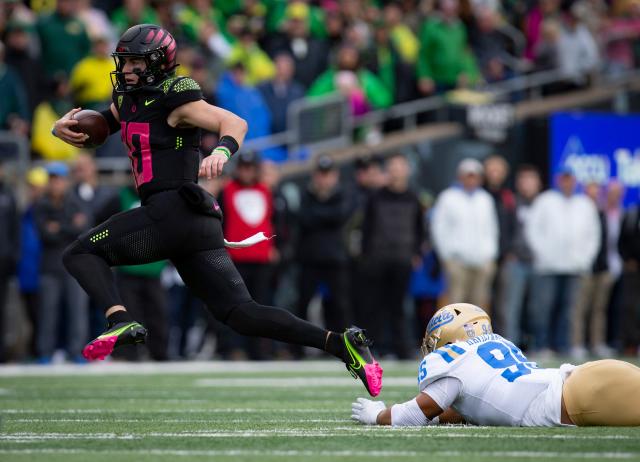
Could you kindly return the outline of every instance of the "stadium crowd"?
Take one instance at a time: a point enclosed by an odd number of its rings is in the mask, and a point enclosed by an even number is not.
[[[93,153],[78,149],[50,136],[52,123],[74,106],[102,109],[111,101],[112,50],[119,34],[135,23],[156,23],[172,31],[180,44],[178,72],[197,80],[208,100],[247,119],[250,139],[287,130],[287,109],[293,101],[339,92],[346,98],[354,116],[427,95],[503,80],[531,70],[558,69],[564,77],[554,91],[585,86],[592,72],[616,73],[637,66],[640,55],[640,2],[636,0],[523,1],[467,0],[340,1],[228,0],[153,1],[69,0],[30,2],[7,0],[0,5],[0,128],[29,139],[33,159],[48,162],[27,172],[28,205],[19,211],[14,191],[0,178],[0,319],[7,320],[7,288],[16,275],[31,340],[25,347],[3,324],[0,360],[32,360],[45,364],[58,360],[62,350],[69,361],[81,361],[80,348],[102,330],[104,319],[61,265],[61,252],[78,234],[115,213],[139,205],[134,188],[101,184],[93,156],[126,156],[117,136]],[[433,198],[427,185],[415,183],[408,160],[402,155],[360,158],[352,168],[339,169],[328,155],[319,158],[307,183],[279,182],[278,162],[286,160],[288,153],[275,149],[259,153],[244,151],[226,177],[203,182],[218,197],[225,214],[225,237],[232,242],[259,231],[277,238],[247,249],[229,252],[257,302],[285,306],[304,318],[316,315],[321,300],[325,327],[339,329],[351,322],[368,329],[379,354],[402,358],[414,357],[427,320],[446,300],[476,303],[491,312],[496,330],[541,357],[559,353],[582,358],[588,355],[637,354],[640,343],[640,215],[636,206],[623,211],[621,184],[577,186],[574,171],[562,171],[546,192],[536,167],[520,164],[510,177],[509,165],[501,156],[461,161],[453,184]],[[122,348],[121,359],[242,358],[302,357],[309,352],[262,340],[247,340],[214,321],[184,287],[175,269],[164,261],[152,264],[117,268],[117,282],[128,310],[151,331],[146,347]],[[207,152],[216,141],[210,136],[202,138]]]
[[[111,100],[112,89],[109,74],[115,67],[110,55],[120,34],[134,23],[159,23],[176,37],[180,45],[178,73],[189,75],[200,84],[208,100],[245,118],[249,123],[248,140],[287,130],[287,108],[293,101],[339,92],[348,100],[354,116],[431,94],[509,79],[516,75],[537,70],[557,69],[565,79],[555,85],[555,91],[584,85],[596,70],[614,74],[637,65],[640,48],[636,39],[640,33],[640,3],[636,0],[513,0],[502,2],[494,0],[317,0],[157,0],[149,2],[142,0],[53,0],[36,1],[4,0],[0,5],[0,100],[0,127],[29,138],[34,156],[50,160],[73,159],[78,150],[48,136],[52,123],[72,107],[103,109]],[[96,155],[125,155],[114,136]],[[285,160],[288,153],[275,149],[262,154],[274,160]]]
[[[285,306],[302,317],[323,315],[322,323],[330,328],[353,322],[368,329],[383,357],[413,358],[428,318],[448,300],[463,300],[484,306],[493,316],[494,328],[542,358],[557,353],[579,357],[636,354],[639,343],[638,290],[640,286],[640,213],[637,205],[625,210],[622,206],[623,187],[615,180],[604,187],[592,182],[579,190],[573,171],[565,169],[554,180],[555,187],[543,192],[539,171],[523,164],[514,172],[514,190],[506,186],[510,168],[504,158],[493,154],[482,162],[468,157],[460,162],[454,183],[435,197],[411,180],[409,161],[402,155],[360,158],[353,169],[339,169],[329,155],[319,157],[307,183],[278,182],[278,165],[248,150],[239,154],[232,174],[202,184],[218,197],[225,216],[224,229],[227,240],[240,240],[259,231],[276,238],[245,249],[228,249],[255,300]],[[113,214],[140,205],[135,191],[130,185],[119,188],[100,184],[92,155],[82,152],[70,167],[57,160],[28,171],[29,203],[19,212],[12,189],[0,187],[0,249],[3,319],[7,319],[6,293],[10,280],[16,274],[25,319],[12,315],[13,322],[29,324],[31,344],[18,348],[23,339],[7,335],[12,326],[4,326],[4,358],[52,362],[56,348],[65,351],[68,359],[80,361],[80,348],[103,327],[102,315],[61,265],[62,251],[78,234]],[[205,357],[264,359],[302,357],[306,352],[268,341],[242,338],[208,316],[198,300],[191,296],[170,263],[160,263],[116,268],[118,286],[128,310],[149,328],[149,343],[114,355],[125,359],[148,358],[158,360]]]

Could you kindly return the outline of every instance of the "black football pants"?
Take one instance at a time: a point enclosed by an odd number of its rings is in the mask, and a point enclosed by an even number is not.
[[[244,335],[265,337],[289,343],[324,349],[327,331],[296,317],[286,310],[257,304],[252,298],[224,246],[221,223],[218,218],[200,213],[190,208],[176,191],[167,191],[153,194],[142,207],[116,214],[106,221],[82,235],[66,249],[63,258],[65,266],[94,301],[105,311],[112,306],[122,304],[110,266],[143,264],[168,258],[173,263],[185,283],[195,295],[203,300],[215,318],[228,325],[237,332]]]

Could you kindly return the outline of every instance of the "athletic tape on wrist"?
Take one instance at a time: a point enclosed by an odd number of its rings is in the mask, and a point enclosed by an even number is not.
[[[430,419],[425,416],[418,404],[416,398],[412,400],[401,404],[396,404],[391,407],[391,426],[422,426],[429,425]]]

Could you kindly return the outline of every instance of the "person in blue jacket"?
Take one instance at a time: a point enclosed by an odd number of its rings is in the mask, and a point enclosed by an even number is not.
[[[36,167],[27,172],[26,179],[29,189],[28,205],[20,220],[20,257],[17,270],[20,294],[24,304],[26,313],[31,324],[32,334],[28,352],[29,356],[35,357],[36,353],[35,344],[35,335],[37,328],[38,291],[39,286],[41,243],[35,222],[33,210],[35,202],[42,196],[48,183],[48,175],[45,169],[41,167]]]

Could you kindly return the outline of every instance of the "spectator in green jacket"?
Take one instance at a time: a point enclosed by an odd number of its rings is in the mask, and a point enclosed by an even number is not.
[[[215,8],[221,12],[227,18],[237,13],[241,10],[242,4],[246,2],[242,0],[212,0],[211,2]]]
[[[414,33],[404,20],[404,14],[400,2],[391,2],[384,6],[383,12],[385,24],[388,28],[391,41],[404,61],[408,63],[415,64],[420,47],[420,43]]]
[[[467,33],[464,25],[459,18],[458,13],[459,5],[457,0],[439,0],[440,15],[428,18],[423,24],[420,33],[420,51],[418,56],[417,69],[418,85],[420,92],[426,95],[449,90],[459,87],[463,87],[477,83],[479,78],[479,71],[474,58],[470,51],[467,41]]]
[[[185,37],[193,44],[203,43],[210,48],[212,52],[225,58],[226,54],[223,50],[229,48],[229,44],[234,42],[235,38],[228,33],[226,26],[226,19],[223,15],[218,6],[213,6],[211,0],[190,0],[185,4],[177,9],[176,18],[181,29]]]
[[[76,63],[89,54],[91,47],[91,43],[83,23],[76,16],[77,0],[57,0],[56,9],[52,14],[41,16],[37,23],[37,30],[41,44],[41,56],[45,72],[49,78],[61,71],[68,75]]]
[[[368,51],[367,64],[367,68],[377,76],[390,92],[395,103],[404,102],[415,98],[416,92],[415,66],[405,60],[393,41],[391,37],[391,28],[384,22],[379,22],[375,25],[374,36],[374,40]]]
[[[28,132],[29,106],[26,92],[18,74],[14,69],[6,64],[4,60],[5,49],[4,44],[0,41],[0,130],[4,130],[8,129],[19,135],[26,136]]]
[[[338,92],[342,93],[348,100],[353,114],[358,115],[365,113],[370,109],[378,109],[390,106],[393,102],[392,94],[382,81],[371,72],[361,67],[359,52],[351,45],[344,45],[338,50],[337,61],[337,66],[322,73],[314,82],[307,94],[313,97]]]
[[[154,9],[147,4],[146,0],[124,0],[123,5],[112,13],[111,19],[118,36],[125,32],[129,28],[137,24],[159,24],[159,19]],[[68,1],[72,0],[64,0]]]
[[[267,31],[271,33],[285,30],[287,21],[293,18],[303,17],[309,30],[311,38],[327,38],[327,30],[325,24],[325,19],[326,13],[321,7],[310,5],[310,1],[296,0],[288,2],[285,0],[263,0],[267,10],[266,27]]]

